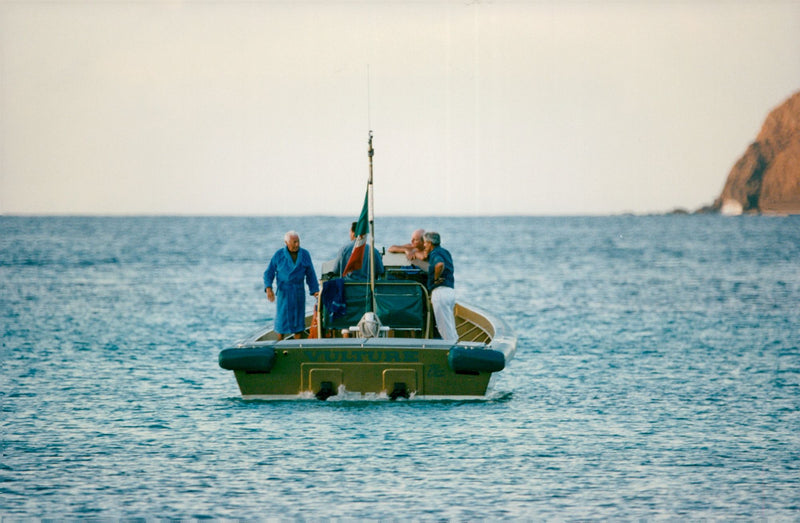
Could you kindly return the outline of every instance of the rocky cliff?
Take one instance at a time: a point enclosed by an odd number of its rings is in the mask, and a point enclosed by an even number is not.
[[[730,214],[737,214],[743,212],[767,212],[800,214],[800,92],[797,92],[769,114],[755,142],[750,145],[744,154],[736,163],[729,174],[721,194],[712,206],[712,210]]]

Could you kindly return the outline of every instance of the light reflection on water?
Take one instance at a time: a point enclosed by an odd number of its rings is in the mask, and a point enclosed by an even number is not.
[[[403,242],[416,226],[438,229],[455,259],[458,297],[503,317],[520,335],[516,357],[497,378],[493,395],[482,401],[247,401],[239,397],[233,375],[217,367],[217,352],[272,319],[274,311],[264,299],[259,276],[286,228],[296,228],[318,264],[334,254],[346,236],[349,219],[101,218],[0,218],[0,297],[4,335],[2,342],[0,516],[59,517],[207,517],[496,519],[501,518],[581,519],[698,518],[793,519],[798,511],[800,351],[794,325],[800,324],[799,228],[796,219],[673,217],[383,219],[380,230],[385,244]]]

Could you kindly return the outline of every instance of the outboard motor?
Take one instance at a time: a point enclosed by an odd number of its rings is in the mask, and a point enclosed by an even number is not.
[[[368,338],[372,338],[379,337],[381,329],[381,324],[379,319],[374,312],[366,312],[359,322],[358,327],[361,337]]]

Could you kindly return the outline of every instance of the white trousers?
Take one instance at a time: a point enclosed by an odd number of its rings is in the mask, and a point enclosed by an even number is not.
[[[455,324],[454,312],[455,300],[455,290],[449,287],[441,286],[433,290],[431,296],[431,301],[438,331],[442,339],[455,342],[458,337]]]

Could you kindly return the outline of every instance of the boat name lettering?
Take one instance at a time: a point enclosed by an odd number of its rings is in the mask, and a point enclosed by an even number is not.
[[[365,350],[307,350],[303,352],[308,361],[319,363],[419,363],[419,356],[417,351],[409,350],[391,350],[387,351]]]

